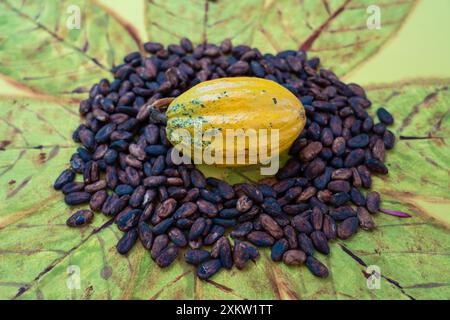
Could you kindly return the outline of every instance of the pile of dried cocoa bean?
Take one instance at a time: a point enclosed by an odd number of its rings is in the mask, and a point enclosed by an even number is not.
[[[394,147],[395,136],[385,127],[393,123],[393,118],[385,108],[377,109],[378,123],[366,111],[372,105],[361,86],[342,83],[333,72],[322,68],[318,58],[308,59],[304,51],[288,50],[274,54],[261,54],[258,49],[243,45],[233,46],[228,39],[219,45],[205,44],[195,46],[186,38],[179,43],[166,47],[157,42],[144,43],[145,55],[135,51],[126,56],[123,63],[112,69],[114,80],[102,79],[91,88],[88,98],[80,103],[80,112],[85,121],[74,132],[73,139],[82,145],[70,158],[70,168],[62,172],[53,186],[65,194],[65,202],[70,206],[88,204],[91,208],[77,211],[66,221],[70,227],[81,226],[91,222],[96,211],[111,218],[124,235],[117,244],[119,254],[127,254],[138,240],[160,267],[167,267],[176,260],[182,248],[187,248],[183,255],[186,262],[197,266],[197,275],[205,280],[224,268],[245,268],[248,262],[260,256],[257,247],[270,247],[272,261],[282,261],[289,265],[305,265],[318,277],[328,277],[328,268],[314,256],[315,252],[329,255],[329,240],[350,238],[360,228],[370,230],[376,226],[371,216],[379,210],[380,195],[371,190],[371,173],[388,174],[388,169],[384,164],[386,150]],[[177,96],[194,85],[206,80],[235,76],[263,77],[283,85],[301,99],[307,114],[307,125],[290,149],[291,158],[275,177],[263,180],[257,184],[247,183],[232,185],[212,177],[206,177],[192,165],[174,165],[170,156],[171,146],[167,138],[164,125],[150,117],[145,107],[160,99]],[[74,180],[77,174],[82,175],[82,181]]]

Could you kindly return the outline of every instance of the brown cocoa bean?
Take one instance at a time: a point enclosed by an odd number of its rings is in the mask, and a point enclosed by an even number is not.
[[[277,239],[279,239],[283,237],[283,231],[274,219],[268,215],[266,214],[261,214],[260,217],[260,221],[263,228],[272,236]]]
[[[300,159],[305,162],[309,162],[316,158],[318,154],[322,151],[323,147],[321,142],[314,141],[316,142],[312,142],[302,149],[299,154]]]
[[[283,255],[283,262],[288,265],[301,265],[305,263],[306,259],[306,255],[303,251],[299,250],[287,250]]]

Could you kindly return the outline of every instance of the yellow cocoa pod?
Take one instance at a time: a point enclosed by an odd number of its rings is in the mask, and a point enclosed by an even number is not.
[[[257,157],[257,164],[288,149],[304,127],[306,120],[304,108],[298,98],[287,89],[275,82],[265,79],[249,77],[235,77],[233,78],[222,78],[203,82],[186,91],[171,102],[166,112],[167,120],[166,130],[168,138],[178,149],[191,150],[189,157],[194,158],[194,150],[199,151],[195,154],[213,155],[216,164],[221,164],[229,166],[255,164],[255,152]],[[186,133],[190,134],[191,140],[186,139]],[[202,163],[211,164],[207,160]]]

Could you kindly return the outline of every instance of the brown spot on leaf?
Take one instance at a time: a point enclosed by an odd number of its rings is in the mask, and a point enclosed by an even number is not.
[[[39,289],[37,289],[36,294],[37,301],[38,300],[45,300],[45,298],[43,292]]]
[[[6,197],[7,199],[12,197],[14,196],[27,185],[32,178],[32,176],[29,176],[23,180],[19,185],[19,186],[10,192],[8,192]]]
[[[90,284],[85,288],[82,298],[82,300],[90,300],[94,291],[93,285],[91,284]]]
[[[45,152],[41,152],[40,154],[39,152],[38,162],[41,164],[45,163],[46,159],[46,154]]]
[[[326,11],[330,16],[331,14],[331,10],[329,5],[328,0],[322,0],[322,2]]]
[[[88,51],[89,47],[89,42],[86,38],[83,45],[83,48],[82,46],[81,50],[86,53]]]
[[[50,161],[52,158],[56,157],[59,152],[60,148],[59,145],[55,145],[50,151],[48,157],[46,161]]]
[[[106,280],[107,280],[111,277],[112,273],[112,268],[108,265],[107,265],[103,267],[101,271],[101,277]]]
[[[5,147],[12,143],[12,141],[8,140],[4,140],[0,141],[0,150],[5,150]]]

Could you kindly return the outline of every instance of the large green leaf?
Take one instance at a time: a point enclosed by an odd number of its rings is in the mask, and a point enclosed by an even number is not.
[[[2,239],[0,246],[0,299],[117,299],[122,298],[145,299],[185,298],[192,299],[279,299],[407,299],[450,299],[449,267],[450,241],[446,225],[450,224],[448,213],[450,208],[448,190],[448,154],[450,92],[445,84],[418,83],[370,88],[369,95],[375,106],[384,105],[397,117],[393,129],[396,134],[404,137],[388,155],[389,176],[375,179],[375,188],[383,194],[383,207],[409,212],[414,217],[406,220],[384,215],[376,215],[377,229],[372,232],[360,232],[348,241],[333,243],[330,256],[318,256],[330,267],[331,275],[328,279],[316,279],[303,267],[289,267],[271,262],[267,250],[262,250],[262,256],[245,270],[222,271],[209,282],[199,281],[194,274],[194,269],[179,259],[168,269],[159,269],[140,245],[136,245],[126,258],[117,254],[114,246],[121,233],[101,215],[96,215],[93,224],[85,228],[73,229],[65,227],[65,221],[72,210],[66,207],[60,193],[53,192],[51,184],[61,170],[66,167],[75,146],[70,140],[70,134],[78,122],[75,105],[49,101],[5,98],[0,100],[0,119],[7,124],[3,135],[9,139],[0,155],[0,231]],[[368,290],[364,271],[369,264],[379,266],[383,277],[380,289]],[[80,271],[80,289],[67,288],[68,273],[75,265]],[[232,182],[243,178],[241,173],[228,177]],[[67,119],[60,128],[61,117]]]
[[[377,51],[384,42],[397,31],[415,4],[416,0],[407,0],[377,3],[370,0],[304,0],[300,1],[284,0],[258,0],[224,1],[195,0],[181,1],[147,0],[146,25],[149,39],[160,41],[166,44],[177,43],[182,36],[188,37],[196,43],[208,42],[219,43],[226,38],[231,38],[235,44],[247,44],[257,48],[262,52],[275,52],[287,49],[303,49],[322,58],[337,74],[344,75]],[[382,28],[369,31],[367,25],[368,15],[367,8],[375,4],[379,6],[382,17]]]
[[[0,72],[31,88],[35,91],[59,95],[83,92],[89,89],[90,85],[102,77],[110,77],[110,68],[116,64],[120,64],[122,59],[127,53],[138,50],[140,42],[132,26],[120,21],[110,12],[106,11],[94,2],[85,0],[55,1],[39,1],[1,0],[0,5]],[[78,7],[80,14],[80,29],[69,28],[76,17]]]
[[[177,42],[183,36],[190,37],[196,44],[206,40],[218,43],[228,36],[236,43],[244,43],[257,47],[263,52],[273,52],[285,49],[304,49],[319,56],[340,75],[345,74],[377,51],[385,41],[397,31],[415,4],[416,0],[404,0],[391,4],[386,2],[379,5],[382,13],[382,29],[370,31],[365,24],[369,16],[365,11],[372,1],[330,0],[277,1],[273,0],[215,1],[204,0],[174,1],[147,0],[144,12],[145,24],[149,39],[167,44]],[[17,85],[25,85],[35,91],[57,95],[69,95],[86,91],[95,80],[109,76],[109,69],[127,53],[138,50],[140,41],[134,27],[120,19],[110,10],[106,11],[94,1],[83,0],[67,1],[41,1],[23,2],[19,0],[1,0],[0,6],[0,71],[14,79]],[[73,6],[80,8],[81,16],[80,29],[70,29],[67,25],[73,18]]]

